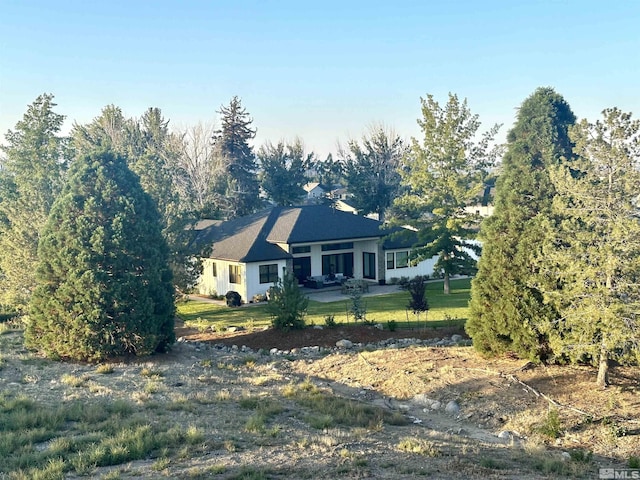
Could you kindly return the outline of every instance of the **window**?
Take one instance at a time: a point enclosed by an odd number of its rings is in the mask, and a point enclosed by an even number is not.
[[[214,262],[212,262],[212,275],[213,277],[217,277],[217,264]]]
[[[372,279],[376,279],[376,268],[375,253],[363,252],[363,278]]]
[[[268,283],[272,283],[278,280],[278,264],[270,264],[268,265],[263,265],[259,266],[259,276],[261,284]]]
[[[309,246],[299,246],[295,247],[292,247],[291,253],[294,254],[310,253],[311,249],[311,247]]]
[[[325,244],[321,246],[321,250],[323,251],[342,250],[349,249],[353,249],[354,243],[352,242],[343,242],[341,243]]]
[[[394,253],[392,252],[388,252],[386,255],[386,268],[389,269],[393,269],[395,268]]]
[[[408,251],[405,251],[401,252],[396,252],[396,268],[407,268],[408,266],[408,262],[409,258]]]
[[[235,284],[240,284],[241,282],[241,269],[240,265],[229,265],[229,282]]]

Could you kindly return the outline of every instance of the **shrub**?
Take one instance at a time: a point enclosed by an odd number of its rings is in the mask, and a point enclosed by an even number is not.
[[[417,276],[409,281],[406,288],[410,294],[410,300],[408,306],[415,314],[418,314],[429,310],[428,300],[425,296],[426,290],[426,285],[422,276]]]
[[[285,270],[282,279],[279,278],[275,284],[270,290],[269,300],[266,309],[271,316],[274,328],[286,331],[290,329],[301,329],[305,327],[304,317],[306,314],[309,300],[302,292],[299,287],[297,278],[291,273]]]
[[[389,330],[390,331],[394,332],[397,328],[397,322],[394,320],[390,320],[388,321],[387,322],[387,326]]]
[[[335,320],[335,319],[334,315],[328,315],[326,316],[325,317],[325,326],[328,328],[336,328],[337,324]]]
[[[238,292],[234,291],[228,291],[225,296],[227,306],[232,307],[240,307],[242,302],[242,300],[241,296]]]

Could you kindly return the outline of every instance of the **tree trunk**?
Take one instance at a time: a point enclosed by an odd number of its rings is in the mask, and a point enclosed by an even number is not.
[[[609,355],[608,351],[604,345],[602,344],[599,359],[599,366],[596,383],[599,387],[604,388],[608,386],[609,382],[608,376],[609,368]]]
[[[444,294],[447,294],[447,296],[450,292],[450,276],[448,272],[445,272],[444,277]]]

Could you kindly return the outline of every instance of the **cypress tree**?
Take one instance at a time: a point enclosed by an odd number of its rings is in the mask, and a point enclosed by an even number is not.
[[[472,337],[475,349],[489,356],[511,351],[525,358],[540,359],[548,355],[548,341],[538,326],[549,321],[555,314],[553,309],[544,303],[542,293],[532,285],[531,278],[537,273],[533,254],[540,248],[543,237],[541,220],[550,214],[554,190],[549,178],[548,168],[572,158],[572,144],[568,133],[569,127],[575,123],[575,117],[566,101],[551,88],[539,88],[523,102],[518,112],[516,123],[508,135],[507,149],[496,185],[494,214],[482,224],[480,238],[483,242],[483,252],[478,265],[478,272],[472,283],[469,319],[466,324],[466,331]]]
[[[52,208],[39,243],[36,287],[30,305],[30,318],[25,335],[26,345],[54,358],[95,361],[121,355],[146,355],[167,349],[174,340],[174,309],[171,271],[168,266],[168,249],[162,235],[159,215],[151,197],[141,189],[138,177],[129,170],[124,159],[108,151],[99,151],[77,159],[72,165],[68,182]]]

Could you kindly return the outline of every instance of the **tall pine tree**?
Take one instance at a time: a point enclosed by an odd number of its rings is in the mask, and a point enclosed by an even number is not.
[[[438,257],[434,268],[444,275],[444,293],[449,294],[449,280],[452,275],[476,273],[476,262],[469,250],[478,252],[478,246],[470,241],[476,236],[478,217],[467,213],[465,208],[475,202],[481,191],[488,167],[492,165],[497,151],[490,145],[499,127],[495,126],[483,134],[479,141],[474,140],[481,124],[477,116],[471,113],[465,100],[461,102],[456,95],[449,94],[448,103],[442,107],[431,95],[421,100],[423,118],[417,121],[424,134],[423,142],[413,139],[411,151],[407,156],[401,170],[402,182],[407,191],[395,201],[395,223],[409,224],[418,230],[419,243],[415,251],[419,259]]]
[[[259,185],[255,155],[249,141],[255,138],[256,130],[251,127],[253,120],[242,106],[241,100],[235,95],[227,106],[222,106],[219,112],[221,116],[221,128],[214,137],[214,143],[226,166],[226,176],[221,179],[218,189],[226,200],[225,209],[229,218],[241,217],[251,214],[260,206]]]
[[[572,158],[572,144],[568,133],[569,127],[575,123],[575,117],[566,101],[551,88],[539,88],[522,103],[514,126],[508,135],[507,149],[496,185],[494,214],[482,224],[480,237],[483,242],[483,251],[478,272],[472,283],[470,310],[470,317],[466,324],[466,331],[472,337],[475,348],[483,354],[495,355],[510,351],[527,358],[538,359],[548,355],[548,341],[538,325],[554,317],[554,310],[544,303],[541,292],[531,285],[531,277],[537,274],[534,259],[535,252],[539,249],[543,236],[540,220],[549,215],[555,190],[549,178],[548,168]]]
[[[0,303],[21,311],[26,309],[35,281],[35,270],[39,237],[52,205],[62,186],[68,162],[71,157],[68,139],[59,134],[65,117],[54,112],[53,94],[42,94],[28,108],[21,121],[17,123],[15,129],[6,134],[6,145],[0,147],[5,155],[0,161]]]
[[[604,110],[604,119],[591,124],[584,120],[570,130],[578,158],[569,165],[561,165],[550,170],[550,177],[557,193],[553,203],[553,216],[548,223],[547,235],[538,259],[538,267],[542,275],[538,285],[545,297],[559,312],[559,318],[545,326],[554,355],[576,361],[589,361],[599,367],[597,382],[602,388],[607,385],[610,360],[639,362],[640,358],[640,285],[638,278],[640,270],[640,220],[639,216],[640,168],[640,121],[632,119],[631,115],[615,108]]]
[[[30,318],[25,335],[26,345],[55,358],[95,361],[121,355],[144,355],[166,350],[174,340],[174,311],[172,278],[168,263],[167,246],[162,236],[159,215],[152,199],[141,187],[137,176],[129,170],[124,159],[108,151],[99,151],[77,159],[72,165],[68,182],[52,208],[38,247],[38,265],[36,286],[30,305]]]

